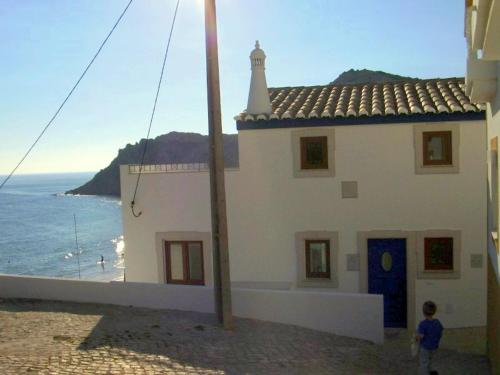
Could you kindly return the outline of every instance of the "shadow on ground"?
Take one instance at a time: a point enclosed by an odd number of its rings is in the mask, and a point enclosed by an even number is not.
[[[386,344],[381,346],[358,340],[293,326],[245,319],[235,319],[235,331],[224,331],[217,325],[214,315],[197,313],[89,304],[81,304],[46,301],[3,300],[0,304],[1,330],[0,353],[0,369],[9,365],[2,358],[20,355],[30,359],[33,353],[65,359],[65,365],[73,365],[76,372],[83,367],[96,372],[100,370],[119,373],[164,372],[168,370],[177,373],[286,374],[415,374],[415,360],[410,357],[408,336],[405,330],[387,330],[386,335]],[[489,374],[485,356],[462,353],[450,350],[441,350],[437,358],[437,367],[444,374]],[[16,339],[21,341],[19,346],[15,344]]]

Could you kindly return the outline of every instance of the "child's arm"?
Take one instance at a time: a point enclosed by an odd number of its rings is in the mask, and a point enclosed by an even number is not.
[[[425,332],[424,332],[425,330],[421,322],[418,326],[418,328],[416,334],[416,341],[419,342],[423,339]]]
[[[438,336],[439,338],[440,341],[442,337],[442,335],[444,328],[441,323],[440,321],[439,323],[439,328],[440,328]]]

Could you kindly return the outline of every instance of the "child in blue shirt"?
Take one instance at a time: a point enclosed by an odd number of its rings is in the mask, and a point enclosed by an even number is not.
[[[418,326],[418,333],[416,338],[420,345],[419,358],[419,375],[438,375],[438,372],[432,369],[432,358],[439,346],[439,343],[442,336],[443,327],[438,319],[434,319],[433,317],[436,312],[437,308],[436,304],[432,301],[428,301],[423,304],[423,312],[425,319],[420,322]]]

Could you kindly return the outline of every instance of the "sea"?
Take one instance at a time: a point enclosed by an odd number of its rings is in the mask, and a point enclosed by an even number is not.
[[[59,277],[77,279],[109,281],[114,280],[123,280],[125,270],[123,258],[124,244],[122,232],[121,200],[110,197],[75,195],[65,195],[64,192],[81,185],[91,179],[94,173],[61,173],[52,174],[14,175],[0,191],[0,273],[8,274]],[[6,176],[0,176],[1,182]]]

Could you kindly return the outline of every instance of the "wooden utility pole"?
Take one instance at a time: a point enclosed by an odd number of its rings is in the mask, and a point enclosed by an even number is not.
[[[233,328],[229,263],[228,238],[225,192],[223,142],[221,116],[219,73],[215,0],[205,0],[206,61],[207,71],[207,94],[208,106],[210,174],[211,209],[213,253],[214,287],[216,313],[219,321],[227,329]]]

